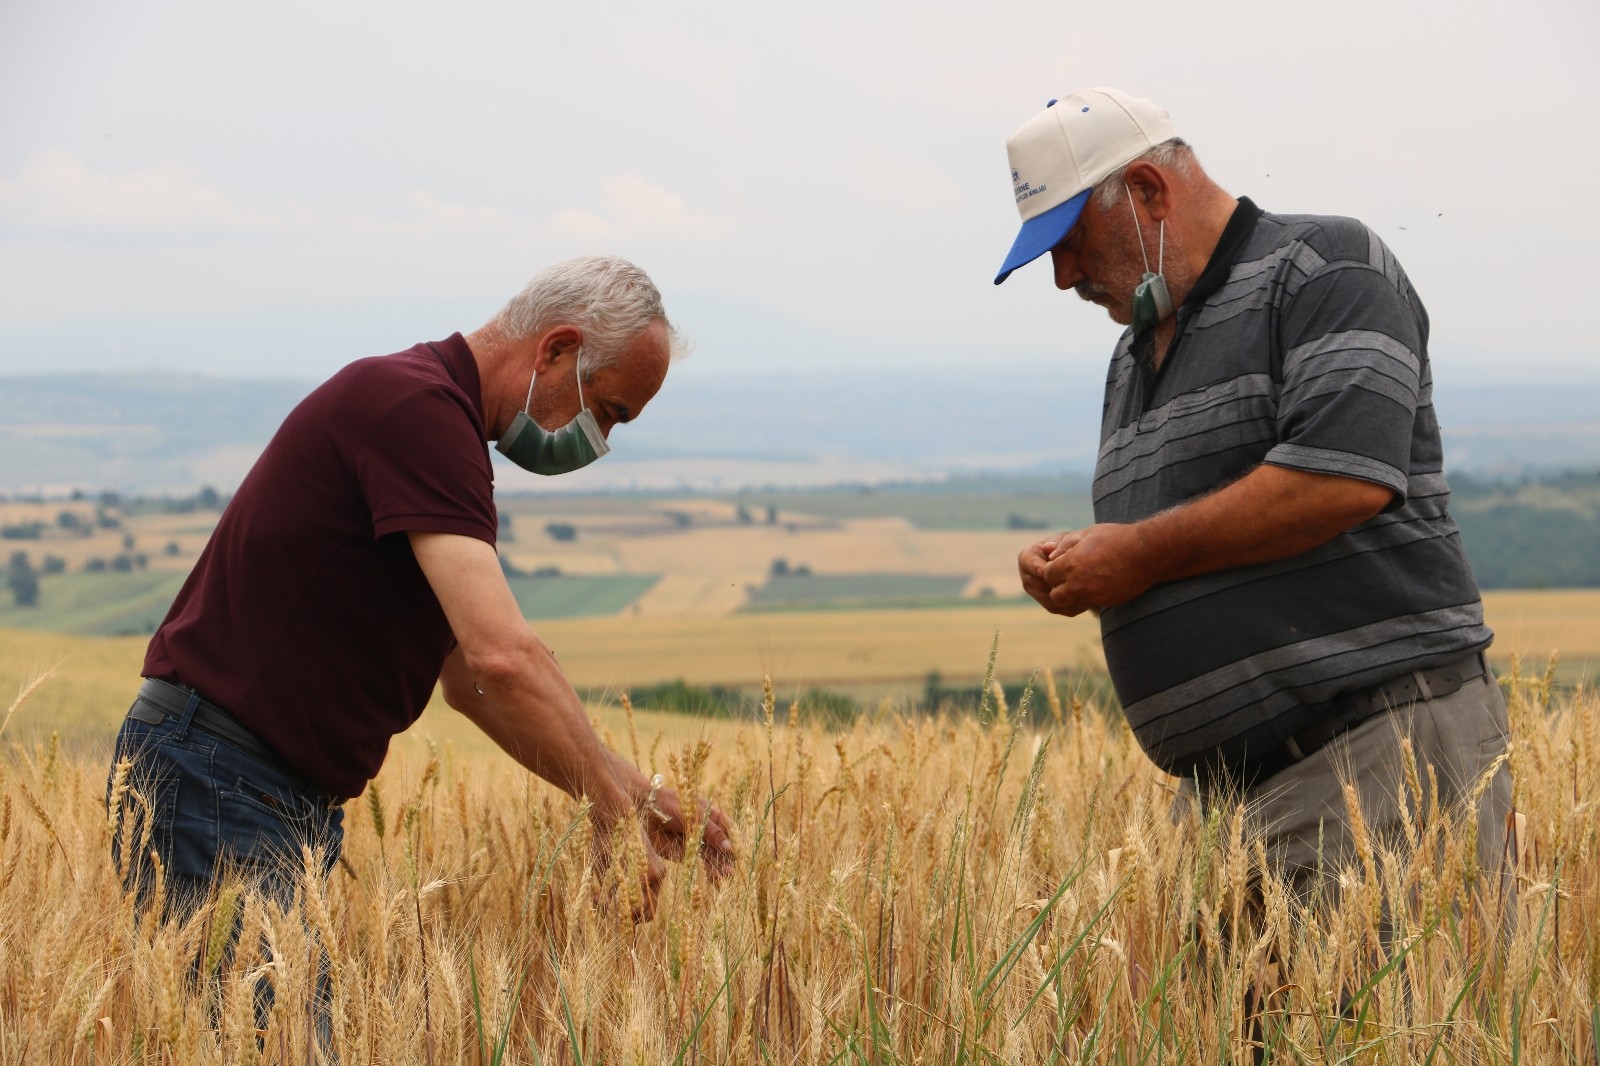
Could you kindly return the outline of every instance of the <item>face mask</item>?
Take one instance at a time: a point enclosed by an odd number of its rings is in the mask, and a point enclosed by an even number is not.
[[[1143,332],[1172,313],[1172,304],[1163,272],[1164,260],[1164,220],[1160,221],[1158,235],[1158,264],[1156,273],[1150,272],[1137,213],[1133,207],[1131,192],[1125,184],[1125,191],[1135,223],[1145,270],[1140,282],[1133,291],[1131,327],[1135,333]]]
[[[608,453],[609,446],[591,412],[583,405],[581,372],[578,377],[580,413],[567,424],[554,431],[547,431],[527,413],[536,379],[535,372],[524,407],[496,443],[496,449],[523,469],[543,475],[556,475],[579,469]],[[580,348],[575,355],[575,365],[581,362]]]

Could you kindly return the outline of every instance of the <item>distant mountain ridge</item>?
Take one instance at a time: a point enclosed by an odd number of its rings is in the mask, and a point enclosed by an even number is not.
[[[216,377],[198,374],[155,371],[53,374],[0,378],[0,491],[109,488],[136,492],[191,491],[203,484],[233,487],[290,410],[311,388],[310,383]]]

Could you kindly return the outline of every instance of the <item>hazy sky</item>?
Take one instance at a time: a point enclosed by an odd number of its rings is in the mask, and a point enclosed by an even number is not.
[[[1099,310],[1054,290],[1041,263],[996,288],[990,281],[1017,228],[1003,141],[1052,95],[1109,83],[1162,103],[1220,183],[1274,211],[1352,214],[1367,221],[1394,247],[1432,314],[1434,360],[1475,376],[1597,376],[1590,305],[1600,221],[1590,202],[1600,168],[1600,6],[1593,3],[1265,3],[757,5],[386,3],[8,0],[0,8],[0,372],[94,365],[196,365],[236,375],[326,372],[346,359],[477,324],[544,263],[591,250],[633,257],[657,278],[705,369],[850,362],[879,351],[880,366],[913,369],[920,359],[1008,365],[1054,357],[1095,375],[1118,331]]]

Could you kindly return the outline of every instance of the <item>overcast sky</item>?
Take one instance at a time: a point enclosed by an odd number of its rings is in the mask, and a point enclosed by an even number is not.
[[[95,366],[195,366],[237,375],[324,374],[347,359],[478,324],[543,264],[577,253],[609,250],[635,259],[657,278],[704,371],[877,359],[876,368],[912,370],[920,359],[1006,366],[1055,358],[1095,376],[1118,331],[1100,311],[1054,290],[1042,263],[990,284],[1017,227],[1003,141],[1050,97],[1105,83],[1158,101],[1222,185],[1274,211],[1355,214],[1393,246],[1431,312],[1436,369],[1485,379],[1533,373],[1556,379],[1597,376],[1590,308],[1600,223],[1591,201],[1600,167],[1600,6],[1589,0],[1512,5],[1470,2],[913,4],[732,5],[300,2],[6,0],[0,7],[0,372]]]

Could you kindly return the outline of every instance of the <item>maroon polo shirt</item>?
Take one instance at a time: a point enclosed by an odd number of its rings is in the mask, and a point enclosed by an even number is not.
[[[495,544],[497,526],[477,367],[465,340],[458,333],[443,341],[349,364],[293,409],[230,501],[212,537],[148,648],[143,675],[191,686],[227,710],[320,788],[340,797],[355,797],[384,761],[390,738],[419,717],[454,641],[447,619],[411,551],[406,532],[458,533]]]

